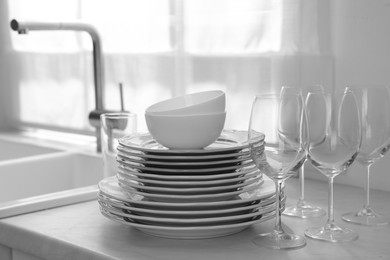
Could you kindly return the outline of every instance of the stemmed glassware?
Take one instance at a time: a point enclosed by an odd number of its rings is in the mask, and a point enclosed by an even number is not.
[[[301,166],[305,159],[305,152],[302,138],[303,116],[304,106],[302,96],[298,94],[288,94],[284,95],[276,94],[257,95],[252,106],[248,135],[252,159],[260,170],[274,181],[276,189],[276,197],[280,198],[282,188],[286,179],[294,174],[294,171]],[[276,200],[276,223],[273,232],[257,235],[253,240],[255,244],[275,249],[280,249],[297,248],[305,246],[306,242],[305,237],[294,234],[289,234],[284,231],[282,227],[281,220],[280,199]],[[257,139],[259,131],[265,135],[264,151],[255,147],[260,144]]]
[[[305,164],[303,164],[301,168],[298,169],[298,173],[300,186],[300,196],[296,204],[292,206],[287,207],[283,212],[284,216],[285,215],[303,218],[307,218],[324,216],[326,213],[322,208],[311,204],[305,201],[305,190],[304,186],[305,176]],[[300,87],[288,86],[283,86],[281,90],[281,95],[290,94],[301,94],[303,91],[303,97],[305,97],[308,92],[313,92],[324,93],[324,88],[320,85],[312,85],[301,89]],[[304,125],[307,124],[306,117],[305,115]],[[304,131],[304,138],[307,140],[307,136]],[[306,125],[305,126],[304,130],[306,129]]]
[[[385,86],[370,86],[366,87],[360,86],[348,87],[354,93],[357,98],[360,111],[362,126],[362,144],[357,159],[358,162],[366,168],[366,181],[365,185],[366,201],[362,208],[358,211],[349,213],[343,215],[343,219],[346,221],[358,224],[367,225],[384,225],[389,223],[389,218],[383,216],[375,212],[370,205],[370,167],[377,161],[382,158],[389,149],[390,127],[390,97],[389,88]]]
[[[334,178],[341,173],[345,172],[355,159],[358,153],[361,142],[361,127],[356,98],[351,90],[347,90],[340,95],[329,95],[322,93],[308,93],[306,100],[306,108],[308,124],[308,133],[309,139],[307,153],[308,151],[308,158],[312,165],[328,178],[329,193],[328,212],[328,219],[326,223],[323,227],[318,227],[310,228],[305,231],[305,235],[311,238],[333,242],[342,242],[355,240],[358,237],[357,233],[349,229],[338,226],[334,221],[333,202],[333,188]]]

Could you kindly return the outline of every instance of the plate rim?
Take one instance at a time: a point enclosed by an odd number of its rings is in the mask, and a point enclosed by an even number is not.
[[[143,208],[125,205],[123,202],[110,198],[106,197],[104,194],[98,193],[98,200],[102,200],[111,205],[115,207],[127,210],[131,210],[135,212],[140,212],[145,214],[175,215],[181,216],[182,215],[189,215],[196,216],[198,215],[227,214],[246,210],[250,210],[259,207],[268,206],[266,205],[274,204],[276,200],[276,195],[260,200],[256,203],[236,207],[219,209],[194,210],[187,210],[189,209],[182,210],[178,209],[170,210],[163,209]],[[284,194],[282,199],[287,200],[286,196]]]
[[[213,201],[219,201],[224,200],[228,198],[233,198],[233,197],[245,192],[249,192],[255,190],[264,182],[262,180],[257,183],[253,183],[245,187],[241,188],[241,190],[217,193],[201,194],[183,195],[185,194],[166,194],[158,193],[160,194],[154,193],[142,192],[135,189],[122,183],[119,183],[119,187],[120,185],[126,186],[122,189],[129,189],[128,192],[133,192],[157,202],[167,202],[171,201],[172,203],[183,202],[187,201],[188,202],[195,200],[198,201],[204,201],[204,199],[210,199]]]
[[[124,177],[118,172],[117,177],[119,182],[124,182],[124,184],[137,190],[142,189],[149,192],[154,192],[158,194],[171,194],[187,196],[193,193],[200,194],[213,194],[222,190],[231,189],[237,189],[254,184],[261,185],[262,181],[262,176],[256,176],[246,179],[242,182],[229,185],[223,185],[207,187],[166,187],[146,186],[138,183],[141,181],[129,181],[131,182],[139,182],[137,183],[131,183]]]
[[[240,169],[239,171],[235,171],[226,173],[217,173],[200,175],[191,175],[187,174],[183,175],[177,174],[164,174],[148,173],[140,172],[136,169],[125,165],[118,165],[118,167],[126,171],[129,171],[131,174],[146,178],[156,179],[171,180],[210,180],[221,179],[232,178],[236,177],[240,175],[246,174],[258,171],[261,172],[255,165],[251,166],[247,169]]]
[[[122,152],[120,147],[118,147],[119,152],[118,150],[117,157],[118,157],[125,160],[136,163],[143,164],[166,166],[172,166],[170,165],[179,166],[214,166],[222,164],[230,164],[243,162],[248,160],[252,160],[250,155],[242,156],[237,156],[242,158],[227,159],[221,158],[223,160],[206,160],[204,161],[200,160],[180,161],[166,160],[168,161],[158,160],[151,160],[143,158],[139,156],[127,156]],[[227,158],[231,158],[235,156],[228,156],[230,157],[225,157]]]
[[[200,173],[210,173],[222,171],[232,171],[237,170],[237,169],[254,165],[254,161],[251,159],[249,159],[238,164],[233,166],[218,167],[206,168],[197,169],[191,168],[186,169],[184,168],[173,169],[165,168],[151,167],[139,165],[138,164],[120,160],[116,159],[118,160],[116,160],[119,165],[123,165],[144,171],[151,171],[163,173],[175,173],[179,174],[179,173],[183,174]]]
[[[269,205],[258,210],[254,212],[236,215],[216,217],[198,218],[184,218],[162,217],[154,217],[142,216],[134,214],[128,213],[115,209],[111,210],[108,208],[100,204],[101,207],[113,214],[118,215],[122,217],[131,219],[137,221],[141,220],[142,221],[148,221],[167,224],[167,225],[175,223],[182,224],[189,224],[187,225],[195,224],[199,224],[216,223],[226,221],[230,221],[241,220],[247,218],[254,218],[260,215],[266,214],[276,210],[274,204]]]
[[[163,146],[159,149],[155,148],[150,148],[142,147],[142,144],[134,144],[131,146],[125,142],[129,142],[133,138],[137,138],[144,137],[157,143],[149,132],[143,133],[137,133],[123,137],[118,140],[120,145],[131,148],[131,149],[138,150],[151,153],[160,154],[210,154],[224,152],[228,152],[237,150],[241,150],[244,148],[249,147],[248,140],[248,131],[243,130],[223,129],[221,134],[217,141],[221,138],[226,139],[230,137],[225,137],[222,135],[242,135],[243,140],[239,141],[240,144],[232,147],[220,148],[211,148],[211,146],[208,146],[202,149],[169,149]],[[258,133],[260,137],[258,138],[259,142],[264,141],[264,137],[265,137],[263,133]]]
[[[143,228],[148,229],[161,230],[182,232],[199,231],[223,230],[225,229],[239,227],[248,227],[254,224],[266,221],[271,219],[275,216],[276,212],[272,210],[272,212],[263,217],[263,216],[255,220],[244,222],[232,224],[220,225],[205,226],[187,227],[169,227],[149,225],[142,224],[131,222],[124,221],[123,219],[118,221],[107,216],[110,219],[129,226],[135,227],[138,229]],[[102,215],[106,216],[103,212]],[[151,233],[145,232],[149,234]]]
[[[228,158],[242,156],[246,156],[250,157],[250,152],[249,147],[245,148],[238,152],[226,154],[209,154],[183,155],[179,153],[177,154],[157,154],[143,153],[142,151],[133,149],[119,145],[117,149],[122,152],[125,153],[131,154],[135,156],[142,157],[149,159],[163,159],[167,161],[182,161],[186,162],[188,161],[211,160],[215,159]]]
[[[165,206],[171,208],[192,207],[197,208],[201,207],[226,206],[233,206],[239,204],[251,203],[251,202],[273,196],[275,193],[275,185],[273,181],[267,176],[263,176],[264,183],[260,186],[259,186],[257,190],[251,191],[251,194],[247,194],[250,192],[243,192],[239,195],[235,196],[236,199],[225,201],[201,202],[177,202],[173,203],[168,202],[146,201],[142,201],[145,197],[136,193],[132,196],[137,198],[137,200],[127,197],[123,198],[119,198],[116,196],[105,192],[101,189],[102,183],[109,181],[117,185],[120,190],[117,192],[122,192],[122,196],[126,196],[126,191],[122,189],[116,181],[116,176],[112,176],[104,179],[99,182],[98,187],[101,192],[108,197],[110,197],[122,201],[130,203],[137,204],[145,206],[147,205],[152,206]],[[265,185],[268,185],[267,189],[271,189],[264,192],[260,194],[262,195],[257,194]],[[243,198],[239,197],[241,195],[248,198]]]
[[[150,184],[154,184],[154,186],[161,185],[170,184],[169,188],[174,186],[171,184],[174,184],[181,187],[196,186],[202,187],[222,185],[229,183],[239,182],[256,176],[257,175],[263,175],[259,170],[255,170],[240,174],[243,176],[238,176],[234,178],[230,178],[214,179],[206,180],[202,179],[198,180],[197,179],[193,180],[187,180],[189,179],[181,180],[176,180],[172,182],[172,179],[165,180],[157,179],[139,178],[136,174],[138,173],[132,174],[134,173],[129,173],[122,169],[118,169],[118,172],[130,179],[133,180],[153,186]]]

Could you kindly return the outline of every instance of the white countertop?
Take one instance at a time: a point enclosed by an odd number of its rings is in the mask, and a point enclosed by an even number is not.
[[[390,259],[390,226],[369,227],[350,224],[341,220],[341,214],[359,209],[365,199],[363,189],[335,184],[335,218],[338,224],[351,228],[360,233],[357,241],[338,244],[312,240],[308,238],[306,247],[300,249],[281,251],[257,247],[250,240],[258,233],[270,231],[274,224],[273,220],[255,225],[237,234],[219,238],[196,240],[179,240],[154,237],[143,233],[133,228],[124,226],[106,219],[100,213],[97,201],[92,201],[21,215],[0,220],[0,244],[34,255],[40,258],[53,260],[60,259],[156,259],[184,259],[188,260],[197,259],[221,259],[225,260],[234,259],[322,259]],[[306,200],[327,209],[327,183],[310,180],[306,182]],[[325,222],[325,218],[306,220],[283,216],[282,220],[287,230],[292,229],[295,233],[303,234],[305,228],[313,226],[322,226]],[[372,190],[371,197],[373,208],[390,217],[390,193]],[[286,193],[289,198],[286,204],[294,204],[299,193],[298,179],[294,178],[287,181]]]

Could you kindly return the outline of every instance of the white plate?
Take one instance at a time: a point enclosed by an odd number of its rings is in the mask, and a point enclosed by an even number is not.
[[[275,205],[273,204],[260,208],[256,211],[239,215],[217,217],[197,218],[181,218],[159,217],[141,216],[134,214],[130,213],[125,210],[118,209],[111,206],[100,201],[100,206],[102,209],[107,211],[111,214],[115,215],[132,220],[137,223],[150,225],[163,226],[181,227],[196,226],[202,226],[221,225],[238,223],[250,221],[257,218],[261,215],[269,213],[275,210]]]
[[[140,224],[132,222],[129,218],[125,218],[114,215],[106,211],[102,210],[102,214],[111,220],[115,221],[119,223],[131,226],[147,234],[160,237],[180,239],[197,239],[212,238],[230,235],[241,231],[245,229],[254,224],[266,221],[273,218],[275,214],[274,211],[266,215],[260,216],[256,219],[249,221],[240,223],[224,225],[201,226],[187,227],[174,227],[162,226],[148,225]]]
[[[126,205],[126,203],[105,196],[99,192],[98,195],[98,200],[107,204],[113,207],[124,210],[133,212],[138,215],[144,216],[165,217],[198,218],[228,216],[247,213],[251,212],[256,209],[270,205],[275,203],[275,196],[270,197],[262,200],[259,200],[252,204],[251,205],[220,209],[196,210],[182,210],[172,209],[168,210],[164,209],[142,208],[130,206]],[[282,201],[286,201],[286,197],[282,195]]]
[[[115,176],[105,178],[99,182],[98,186],[101,193],[106,196],[128,204],[132,206],[152,209],[162,209],[166,210],[170,209],[185,210],[191,210],[224,209],[254,204],[258,200],[267,199],[275,194],[275,183],[265,175],[263,177],[264,182],[261,186],[254,190],[243,192],[235,196],[229,200],[208,202],[160,202],[152,201],[136,192],[127,192],[120,187]]]
[[[207,160],[177,161],[155,160],[147,159],[140,157],[132,156],[125,153],[121,152],[119,146],[118,148],[119,152],[117,153],[118,159],[121,159],[125,161],[143,165],[151,167],[174,168],[193,168],[195,167],[200,168],[221,167],[232,166],[237,165],[245,161],[251,160],[251,156],[243,156],[227,158],[222,158],[219,160]]]
[[[236,183],[232,185],[226,185],[207,187],[153,187],[144,185],[138,181],[127,179],[125,174],[121,174],[119,170],[117,176],[119,183],[132,188],[140,192],[146,192],[151,194],[172,195],[181,195],[185,196],[198,195],[205,195],[207,194],[213,196],[217,193],[222,194],[228,192],[233,192],[255,183],[261,186],[262,176],[257,176],[247,179],[240,183]]]
[[[218,154],[191,154],[189,155],[177,153],[171,154],[155,154],[145,153],[141,151],[137,150],[130,149],[130,148],[119,145],[117,149],[121,152],[129,156],[133,156],[142,158],[146,160],[153,160],[171,162],[183,162],[202,161],[225,160],[237,158],[242,157],[250,157],[250,151],[248,147],[237,152],[224,153]]]
[[[237,152],[243,149],[248,147],[248,135],[247,131],[223,130],[220,137],[212,144],[202,149],[183,150],[179,149],[175,149],[171,150],[164,147],[154,140],[152,136],[148,133],[141,134],[139,133],[124,137],[118,140],[121,146],[127,147],[132,149],[141,151],[145,153],[156,154],[162,154],[166,155],[171,154],[175,155],[179,154],[184,155],[206,154],[225,153]],[[264,141],[264,134],[260,133],[258,138],[259,142]]]
[[[170,181],[179,181],[210,180],[233,179],[255,171],[259,171],[255,165],[250,165],[252,166],[240,168],[234,171],[225,173],[218,173],[220,172],[209,174],[198,174],[192,175],[187,173],[183,175],[174,172],[173,174],[166,173],[162,174],[156,173],[157,174],[149,173],[144,173],[137,169],[124,165],[119,164],[117,169],[120,169],[127,173],[134,175],[140,178],[151,179],[163,180]]]
[[[151,167],[121,159],[119,156],[116,161],[121,165],[122,165],[137,169],[145,173],[149,173],[162,174],[166,173],[173,174],[208,174],[225,173],[234,171],[244,167],[253,166],[254,162],[251,160],[247,160],[232,166],[221,167],[217,167],[201,168],[197,169],[193,167],[187,168],[171,168],[167,167],[163,168],[155,167]]]
[[[137,193],[151,200],[161,202],[204,202],[221,201],[228,200],[244,192],[249,192],[253,190],[257,190],[263,182],[262,178],[261,180],[243,187],[234,191],[216,193],[204,194],[189,194],[191,195],[183,194],[166,194],[158,193],[142,192],[137,190],[125,183],[119,181],[119,185],[128,192],[133,193]]]
[[[126,171],[121,168],[118,168],[118,172],[124,177],[129,180],[137,181],[141,183],[145,186],[158,187],[172,187],[176,188],[195,187],[208,187],[226,185],[233,185],[244,181],[251,178],[258,176],[262,176],[261,172],[257,170],[244,174],[234,178],[211,180],[186,180],[182,181],[178,180],[165,180],[151,179],[137,176],[137,173],[133,174],[130,172]]]

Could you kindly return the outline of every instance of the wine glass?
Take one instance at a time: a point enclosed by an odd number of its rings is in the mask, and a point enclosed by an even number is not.
[[[298,169],[304,161],[305,155],[302,139],[303,106],[303,101],[301,95],[286,94],[282,96],[278,94],[267,94],[256,96],[252,108],[249,126],[248,136],[252,159],[260,170],[274,181],[276,189],[276,207],[276,223],[273,232],[257,235],[253,240],[255,244],[275,249],[282,249],[297,248],[305,246],[306,242],[304,236],[286,233],[283,229],[281,223],[280,196],[282,187],[286,179],[294,174],[294,171]],[[259,146],[258,133],[265,133],[264,151],[255,146]]]
[[[333,242],[343,242],[355,240],[359,236],[352,230],[338,226],[334,221],[333,202],[333,188],[334,178],[345,171],[354,161],[358,153],[361,142],[361,127],[359,114],[356,99],[352,91],[347,90],[339,95],[332,95],[321,93],[308,93],[306,100],[306,106],[308,125],[308,133],[309,139],[307,153],[308,151],[308,158],[312,165],[328,178],[329,193],[328,210],[328,219],[326,223],[323,227],[316,227],[310,228],[305,231],[305,235],[311,238]]]
[[[389,149],[387,140],[390,138],[390,97],[389,88],[385,86],[370,86],[366,87],[360,86],[348,87],[354,93],[357,98],[360,111],[362,126],[362,144],[357,159],[358,162],[366,168],[366,181],[365,185],[366,201],[362,208],[358,211],[344,214],[342,218],[346,221],[358,224],[367,225],[384,225],[389,223],[389,218],[388,218],[377,213],[370,207],[370,169],[373,164],[384,156]]]
[[[300,196],[296,204],[292,206],[287,207],[283,212],[284,216],[285,215],[303,218],[320,217],[325,215],[326,213],[322,208],[311,204],[305,201],[304,187],[305,173],[305,163],[303,163],[302,167],[298,169],[298,173],[300,186]],[[281,95],[290,94],[301,94],[303,91],[305,96],[310,92],[315,92],[324,93],[324,88],[320,85],[312,85],[302,89],[298,87],[290,86],[283,86],[281,90]],[[306,116],[305,114],[304,120],[305,128],[306,126],[307,123]],[[307,137],[305,134],[304,136],[305,140]],[[305,159],[306,162],[306,156]]]

